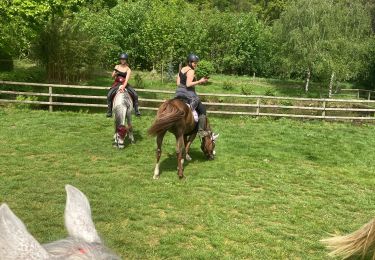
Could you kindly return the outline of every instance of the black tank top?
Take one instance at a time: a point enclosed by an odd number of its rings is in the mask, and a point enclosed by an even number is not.
[[[120,76],[126,78],[127,74],[127,70],[126,72],[122,72],[116,69],[114,70],[117,72],[117,76]]]
[[[185,85],[186,87],[187,79],[187,72],[191,70],[189,69],[184,73],[183,74],[181,70],[179,73],[180,80],[180,84]]]

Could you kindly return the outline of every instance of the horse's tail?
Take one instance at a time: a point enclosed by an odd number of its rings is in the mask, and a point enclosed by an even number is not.
[[[344,259],[348,258],[352,256],[361,256],[363,257],[373,254],[370,258],[375,259],[375,218],[369,222],[356,231],[347,235],[341,236],[337,236],[321,240],[328,248],[328,249],[332,251],[328,254],[331,256],[340,256]]]
[[[183,118],[185,114],[185,112],[177,107],[172,101],[173,100],[168,100],[163,103],[159,108],[157,113],[157,117],[152,126],[148,129],[148,133],[153,136],[158,135],[166,131],[172,127],[175,123]]]

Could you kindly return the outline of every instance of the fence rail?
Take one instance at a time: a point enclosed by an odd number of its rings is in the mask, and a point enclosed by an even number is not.
[[[219,97],[236,98],[240,100],[253,101],[256,103],[242,103],[208,102],[202,102],[210,107],[208,112],[212,114],[233,115],[267,116],[274,117],[284,117],[312,119],[347,120],[356,120],[375,121],[375,100],[364,100],[330,99],[281,97],[254,95],[228,94],[206,93],[198,93],[203,97]],[[107,104],[94,103],[68,102],[56,101],[57,98],[102,100],[106,99],[106,95],[85,95],[53,93],[55,88],[79,89],[96,90],[108,90],[108,87],[69,85],[54,84],[32,83],[5,81],[0,81],[0,94],[7,95],[40,96],[48,98],[48,101],[41,101],[21,100],[0,98],[0,103],[17,103],[46,105],[49,107],[49,111],[53,111],[53,106],[70,106],[81,107],[104,108]],[[48,92],[38,92],[22,91],[14,89],[10,90],[3,90],[5,86],[22,86],[48,88]],[[153,106],[146,105],[139,108],[146,110],[157,110],[157,106],[166,99],[138,98],[144,104],[154,103]],[[135,89],[141,93],[151,93],[168,95],[168,100],[174,93],[173,91],[148,89]],[[298,103],[297,105],[293,104],[269,104],[270,102],[286,101],[290,103]],[[326,112],[347,113],[342,116],[332,115],[327,115]],[[298,114],[302,111],[308,112],[316,114]],[[217,107],[219,107],[226,110],[217,110]],[[243,111],[232,111],[240,109]],[[359,107],[351,107],[354,105]],[[365,116],[357,116],[361,115],[365,114]]]
[[[347,95],[345,92],[350,93],[354,93],[356,98],[359,99],[362,97],[362,98],[366,98],[367,100],[371,100],[371,98],[375,97],[375,91],[363,89],[341,89],[339,92],[339,93],[334,94],[334,96]],[[362,95],[361,94],[362,92]]]

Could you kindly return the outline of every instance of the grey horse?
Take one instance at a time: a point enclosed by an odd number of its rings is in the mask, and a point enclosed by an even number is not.
[[[15,260],[44,260],[67,259],[71,260],[76,259],[92,259],[105,260],[103,259],[114,260],[121,259],[104,246],[96,230],[91,217],[91,211],[89,202],[85,195],[78,189],[70,185],[66,185],[67,198],[65,210],[65,225],[69,235],[68,238],[42,245],[29,233],[23,223],[10,209],[5,203],[0,206],[0,259]]]
[[[113,106],[115,125],[115,129],[114,140],[113,145],[121,149],[124,148],[124,141],[126,136],[128,135],[131,143],[134,143],[134,138],[133,133],[131,113],[133,108],[133,101],[130,95],[126,90],[122,92],[118,90],[113,100]],[[127,127],[126,128],[125,123],[127,123]]]

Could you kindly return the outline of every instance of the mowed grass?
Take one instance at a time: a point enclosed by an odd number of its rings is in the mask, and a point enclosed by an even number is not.
[[[147,135],[146,131],[153,121],[153,113],[134,119],[136,144],[127,146],[123,151],[112,147],[113,122],[102,114],[35,111],[0,108],[0,202],[6,202],[39,241],[45,243],[66,237],[63,221],[65,198],[64,185],[69,183],[83,191],[89,198],[96,227],[107,245],[124,258],[131,259],[327,259],[327,251],[319,241],[331,233],[344,233],[351,232],[375,216],[374,172],[375,136],[375,126],[311,121],[276,120],[241,117],[211,117],[212,126],[220,135],[217,144],[217,158],[213,161],[206,161],[201,153],[198,139],[193,145],[191,154],[194,160],[185,165],[185,180],[177,180],[174,141],[171,135],[166,136],[161,163],[162,176],[156,181],[152,179],[154,164],[155,139]]]

